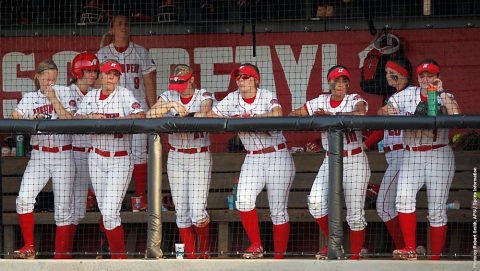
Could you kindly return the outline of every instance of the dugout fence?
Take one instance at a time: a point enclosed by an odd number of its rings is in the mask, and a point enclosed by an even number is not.
[[[165,200],[165,194],[171,193],[171,187],[166,181],[165,166],[167,145],[161,141],[168,133],[185,132],[204,132],[273,131],[277,130],[310,132],[328,131],[329,146],[328,209],[330,236],[328,243],[331,252],[328,256],[332,258],[349,256],[348,227],[345,218],[344,199],[342,189],[343,141],[346,131],[356,130],[395,129],[435,129],[444,128],[470,130],[479,128],[480,120],[478,116],[457,115],[432,117],[379,117],[367,116],[357,117],[343,116],[298,118],[292,117],[244,119],[165,118],[142,120],[125,120],[25,121],[1,120],[1,134],[70,133],[149,133],[149,184],[148,189],[149,207],[147,212],[132,213],[128,210],[122,210],[122,222],[125,226],[125,238],[129,257],[144,257],[150,258],[175,257],[174,244],[180,242],[175,223],[175,214]],[[238,175],[246,153],[237,150],[233,153],[218,153],[212,144],[213,160],[212,179],[207,207],[211,221],[210,251],[213,257],[236,257],[242,254],[248,242],[238,216],[237,210],[229,210],[228,196],[234,192],[235,182],[229,178]],[[326,153],[294,153],[297,177],[290,188],[290,199],[288,203],[291,225],[290,239],[286,257],[313,257],[320,246],[326,242],[308,210],[307,199],[313,180]],[[456,197],[452,199],[461,205],[448,211],[449,222],[446,248],[443,253],[447,257],[466,259],[471,257],[477,205],[464,204],[474,200],[473,170],[480,161],[480,155],[475,151],[455,151],[457,169],[454,184],[449,192]],[[18,188],[7,187],[20,180],[12,174],[16,168],[21,168],[26,159],[9,157],[2,157],[2,199],[3,204],[2,219],[2,255],[8,258],[21,242],[20,231],[12,205]],[[110,252],[101,250],[98,236],[100,230],[97,225],[100,215],[97,210],[86,214],[75,237],[73,257],[86,258],[97,256],[108,257]],[[366,247],[365,256],[391,258],[392,243],[376,211],[365,207],[367,223]],[[55,253],[51,244],[55,227],[52,212],[36,212],[36,236],[42,236],[38,242],[50,242],[50,246],[41,245],[37,246],[38,257],[49,258]],[[267,257],[273,255],[271,218],[263,188],[257,203],[262,239]],[[424,255],[429,255],[428,213],[426,209],[428,203],[425,198],[417,198],[418,244],[425,247]],[[373,178],[383,175],[382,153],[367,151]],[[294,140],[286,141],[289,146],[295,145]],[[129,202],[128,195],[123,202]],[[88,249],[96,247],[97,251]]]

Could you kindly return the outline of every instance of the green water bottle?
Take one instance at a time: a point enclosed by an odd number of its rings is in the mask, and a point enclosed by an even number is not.
[[[24,137],[23,135],[17,135],[16,138],[16,155],[17,157],[21,157],[25,156]]]
[[[437,116],[438,110],[437,92],[437,88],[435,86],[431,86],[427,88],[427,94],[428,116]]]

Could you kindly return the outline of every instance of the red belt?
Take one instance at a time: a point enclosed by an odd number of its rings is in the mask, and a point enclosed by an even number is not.
[[[251,151],[247,151],[247,154],[265,154],[274,152],[278,150],[281,150],[286,148],[286,144],[284,143],[282,143],[275,147],[276,146],[272,146],[259,150]]]
[[[77,147],[73,146],[73,151],[82,152],[90,152],[91,150],[91,148],[83,147]]]
[[[174,147],[170,146],[170,150],[176,151],[178,152],[190,154],[201,153],[209,151],[209,147],[207,146],[206,146],[199,148],[180,149],[178,149]]]
[[[404,145],[402,144],[396,144],[391,147],[389,146],[384,147],[384,151],[385,153],[388,152],[393,151],[400,150],[404,149]]]
[[[343,157],[346,157],[350,155],[350,156],[358,154],[363,152],[362,148],[360,146],[359,148],[353,149],[350,151],[343,151]],[[327,151],[327,155],[331,154],[329,153],[331,152]]]
[[[406,148],[406,150],[411,151],[428,151],[438,149],[447,146],[446,144],[441,144],[437,145],[423,145],[419,146],[411,147],[407,145]]]
[[[106,157],[118,157],[127,156],[128,154],[128,152],[126,151],[119,151],[115,152],[103,151],[95,147],[94,152],[101,156]]]
[[[59,147],[51,147],[41,146],[41,147],[38,145],[33,145],[33,149],[45,152],[57,153],[61,151],[73,150],[72,149],[72,145],[66,145]]]

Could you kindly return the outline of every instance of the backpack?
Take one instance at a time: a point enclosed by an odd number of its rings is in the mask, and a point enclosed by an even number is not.
[[[390,95],[396,92],[395,88],[389,86],[386,79],[385,67],[388,60],[392,58],[403,56],[403,52],[398,37],[391,34],[386,34],[374,40],[376,41],[370,46],[366,48],[368,52],[363,60],[363,67],[362,62],[360,63],[361,69],[361,80],[360,85],[363,91],[370,94],[381,95]]]

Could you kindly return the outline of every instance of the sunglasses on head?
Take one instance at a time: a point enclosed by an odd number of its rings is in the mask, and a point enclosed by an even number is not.
[[[237,79],[235,80],[241,80],[239,79],[247,80],[252,77],[252,76],[245,74],[237,74],[235,78]]]

